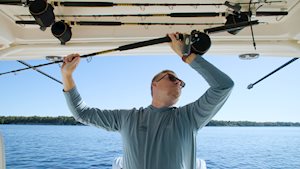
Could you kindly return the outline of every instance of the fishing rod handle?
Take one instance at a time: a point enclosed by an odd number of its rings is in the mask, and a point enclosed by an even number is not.
[[[20,0],[1,0],[0,3],[0,4],[13,5],[22,5],[22,1]]]
[[[171,40],[169,36],[164,37],[160,38],[144,41],[135,43],[121,46],[117,49],[121,51],[133,49],[137,48],[142,47],[153,45],[167,42],[171,42]]]
[[[110,2],[74,2],[76,1],[72,2],[64,2],[54,1],[54,5],[57,6],[75,7],[111,7],[115,5],[114,3]]]

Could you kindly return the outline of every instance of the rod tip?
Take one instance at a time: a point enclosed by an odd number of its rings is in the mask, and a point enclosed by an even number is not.
[[[249,88],[249,90],[253,88],[254,85],[253,84],[249,84],[247,87],[248,90]]]

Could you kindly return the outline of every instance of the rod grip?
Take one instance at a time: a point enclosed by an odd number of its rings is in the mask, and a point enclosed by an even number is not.
[[[173,17],[214,17],[219,16],[219,13],[213,12],[207,12],[203,13],[172,13],[168,16]]]
[[[120,46],[117,50],[121,51],[133,49],[137,48],[142,47],[158,44],[168,42],[172,41],[171,40],[168,36],[160,38],[144,41],[135,43],[126,45]]]
[[[80,7],[111,7],[115,5],[111,2],[61,2],[59,3],[63,6],[68,6],[72,7],[70,6],[77,7],[75,6]]]
[[[87,26],[93,25],[108,26],[119,26],[123,24],[120,22],[113,22],[115,21],[109,22],[104,22],[90,21],[79,21],[77,22],[76,23],[76,24],[81,25],[89,25]]]
[[[20,0],[1,0],[0,3],[0,4],[13,5],[22,5],[22,1]]]

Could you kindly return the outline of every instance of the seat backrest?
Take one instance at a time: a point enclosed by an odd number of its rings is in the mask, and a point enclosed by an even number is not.
[[[3,138],[1,132],[0,133],[0,169],[5,169],[6,167],[5,158],[5,154],[4,143]]]

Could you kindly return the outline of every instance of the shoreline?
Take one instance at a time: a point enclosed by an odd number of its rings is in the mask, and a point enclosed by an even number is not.
[[[84,125],[79,122],[78,122],[71,116],[63,116],[53,117],[45,116],[47,117],[35,116],[0,116],[0,125],[11,125],[9,124],[18,125],[74,125],[72,126],[80,125]],[[230,121],[216,120],[212,120],[205,126],[208,127],[300,127],[300,122],[265,122],[243,121]]]

